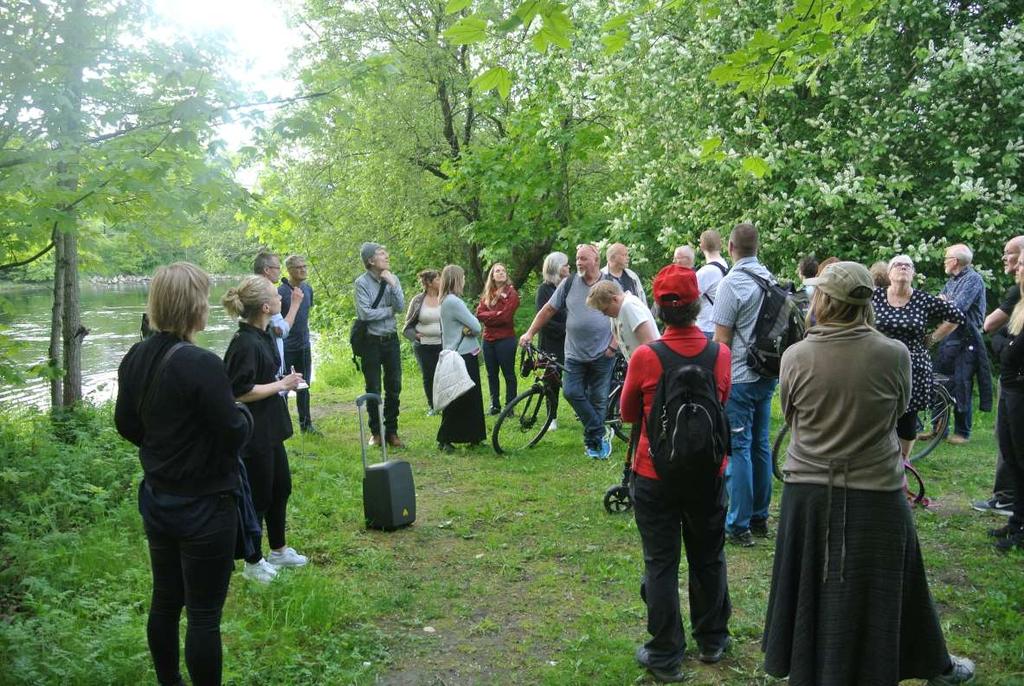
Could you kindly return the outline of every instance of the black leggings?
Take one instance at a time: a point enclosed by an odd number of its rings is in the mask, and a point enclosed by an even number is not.
[[[997,420],[997,437],[1001,453],[1015,486],[1017,497],[1014,502],[1014,506],[1010,521],[1010,526],[1024,530],[1024,497],[1019,497],[1024,495],[1024,391],[1002,387],[1000,392]]]
[[[896,424],[896,431],[898,438],[908,441],[915,441],[918,431],[918,413],[915,411],[908,411],[899,417]]]
[[[175,538],[146,527],[153,578],[153,592],[147,627],[147,637],[159,685],[174,685],[183,683],[179,665],[179,622],[182,607],[186,608],[187,624],[185,643],[185,662],[194,686],[217,685],[221,684],[222,658],[220,621],[232,571],[237,529],[237,511],[233,496],[225,495],[220,498],[215,513],[200,531],[188,538]]]
[[[255,449],[251,446],[245,449],[244,459],[252,493],[253,505],[258,518],[266,531],[269,545],[272,550],[285,547],[286,506],[292,489],[290,469],[286,450],[282,442],[268,448],[260,447]],[[262,556],[262,551],[258,550],[245,560],[251,563],[258,562]]]

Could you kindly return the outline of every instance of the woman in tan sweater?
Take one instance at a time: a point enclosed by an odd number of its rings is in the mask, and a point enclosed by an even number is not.
[[[766,624],[762,640],[767,674],[789,678],[790,686],[894,686],[903,679],[928,679],[931,686],[961,683],[973,677],[974,667],[969,660],[949,656],[928,586],[913,520],[904,494],[901,450],[895,431],[896,419],[907,409],[911,394],[910,354],[903,343],[888,338],[873,328],[872,277],[866,268],[853,262],[838,262],[810,282],[816,287],[810,308],[817,324],[809,329],[806,339],[787,350],[781,361],[780,390],[782,409],[793,434],[783,469],[785,480]]]

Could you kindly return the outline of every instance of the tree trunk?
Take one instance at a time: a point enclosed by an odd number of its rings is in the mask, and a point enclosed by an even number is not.
[[[80,295],[78,277],[77,234],[73,231],[67,231],[64,235],[64,257],[63,281],[64,301],[62,326],[64,375],[63,376],[63,402],[66,407],[72,406],[82,399],[82,383],[81,354],[83,339],[87,332],[81,323],[80,312]]]
[[[55,225],[53,229],[54,257],[53,301],[48,359],[50,375],[50,401],[52,410],[57,410],[63,406],[63,383],[57,372],[62,368],[62,357],[61,336],[63,316],[64,292],[64,278],[63,274],[64,264],[63,254],[64,244],[59,228]]]
[[[63,251],[55,269],[55,288],[57,271],[61,271],[63,298],[61,329],[63,341],[63,406],[70,407],[82,399],[81,349],[86,330],[82,326],[80,316],[80,297],[78,281],[77,228],[77,211],[73,205],[63,208],[60,235]],[[78,174],[68,152],[77,150],[82,142],[82,93],[85,52],[84,27],[83,22],[88,21],[82,0],[74,0],[69,7],[67,23],[66,62],[68,70],[65,81],[67,104],[58,115],[57,124],[65,159],[59,164],[60,186],[73,191],[79,187]]]

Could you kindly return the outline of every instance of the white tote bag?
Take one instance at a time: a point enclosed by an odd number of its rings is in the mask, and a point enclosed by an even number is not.
[[[457,398],[463,395],[476,385],[470,377],[465,362],[460,354],[455,350],[446,350],[441,351],[435,372],[433,394],[433,407],[436,412],[442,410]]]

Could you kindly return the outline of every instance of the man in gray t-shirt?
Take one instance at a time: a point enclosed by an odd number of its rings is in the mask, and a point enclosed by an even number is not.
[[[563,280],[544,307],[539,310],[528,330],[520,339],[520,345],[525,347],[556,312],[564,309],[567,313],[565,347],[565,371],[562,390],[584,426],[584,442],[587,456],[596,459],[607,459],[611,452],[611,442],[605,437],[604,426],[611,376],[613,371],[616,348],[607,316],[587,306],[586,301],[592,287],[602,280],[597,248],[589,243],[578,246],[576,258],[578,272]]]
[[[771,415],[771,401],[777,379],[758,376],[748,365],[747,356],[764,293],[750,273],[771,280],[773,275],[757,260],[758,230],[749,222],[735,225],[727,245],[735,265],[718,284],[712,317],[715,327],[714,341],[730,346],[732,353],[732,388],[725,408],[731,427],[731,451],[726,472],[726,485],[730,500],[725,524],[729,541],[744,546],[754,546],[753,536],[768,537],[767,521],[772,489],[772,476],[769,434]]]

